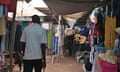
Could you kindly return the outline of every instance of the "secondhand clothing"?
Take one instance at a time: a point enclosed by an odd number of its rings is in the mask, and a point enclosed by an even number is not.
[[[20,41],[23,42],[25,42],[26,43],[24,56],[23,59],[26,60],[31,60],[42,59],[43,55],[42,57],[42,54],[40,46],[42,43],[47,43],[46,31],[39,25],[40,24],[35,23],[31,26],[27,26],[24,30]]]

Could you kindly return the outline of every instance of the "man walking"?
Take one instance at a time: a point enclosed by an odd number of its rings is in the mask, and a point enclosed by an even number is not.
[[[21,37],[21,40],[20,40],[22,44],[23,56],[23,64],[24,64],[23,68],[24,72],[32,72],[33,68],[35,69],[35,72],[41,72],[41,70],[44,66],[45,69],[46,65],[45,52],[45,50],[47,41],[46,37],[47,39],[46,35],[46,31],[41,27],[40,22],[40,17],[36,15],[33,15],[32,18],[33,25],[31,26],[27,26],[24,30]]]

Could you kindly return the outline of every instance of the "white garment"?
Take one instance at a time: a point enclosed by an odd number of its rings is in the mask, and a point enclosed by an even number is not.
[[[90,56],[90,63],[93,64],[94,60],[94,54],[95,50],[93,46],[91,49]]]
[[[23,59],[27,60],[31,60],[40,59],[42,58],[42,54],[41,49],[40,47],[41,43],[47,43],[47,38],[46,40],[47,36],[46,38],[46,32],[40,25],[35,23],[36,24],[34,24],[31,26],[26,27],[24,30],[20,41],[23,42],[27,43],[26,44],[25,51]]]
[[[118,48],[119,40],[119,38],[115,39],[115,41],[114,48]]]

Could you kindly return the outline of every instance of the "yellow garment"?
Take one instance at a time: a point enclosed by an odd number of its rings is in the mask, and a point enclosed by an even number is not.
[[[0,18],[0,35],[4,35],[5,33],[5,17],[4,16]]]
[[[76,39],[73,39],[81,44],[84,44],[85,43],[87,38],[85,38],[87,37],[79,34],[75,34],[74,37]]]
[[[115,32],[114,31],[116,27],[116,18],[115,17],[111,19],[111,17],[107,16],[106,16],[105,29],[105,44],[107,48],[112,48],[114,46],[115,36]]]
[[[80,38],[80,34],[75,34],[74,36],[74,40],[77,42],[79,42]]]
[[[81,34],[80,39],[80,44],[84,44],[85,43],[87,38],[85,37],[87,36],[82,36]]]

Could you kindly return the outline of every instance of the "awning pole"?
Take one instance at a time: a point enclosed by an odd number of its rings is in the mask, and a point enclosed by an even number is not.
[[[14,30],[15,30],[15,16],[16,16],[16,9],[15,12],[13,12],[13,18],[12,18],[12,23],[10,24],[10,51],[9,51],[9,54],[10,54],[10,70],[8,71],[13,72],[13,49],[14,49]],[[16,6],[16,7],[18,7]],[[17,2],[17,1],[16,1]],[[16,5],[17,5],[17,4]]]

